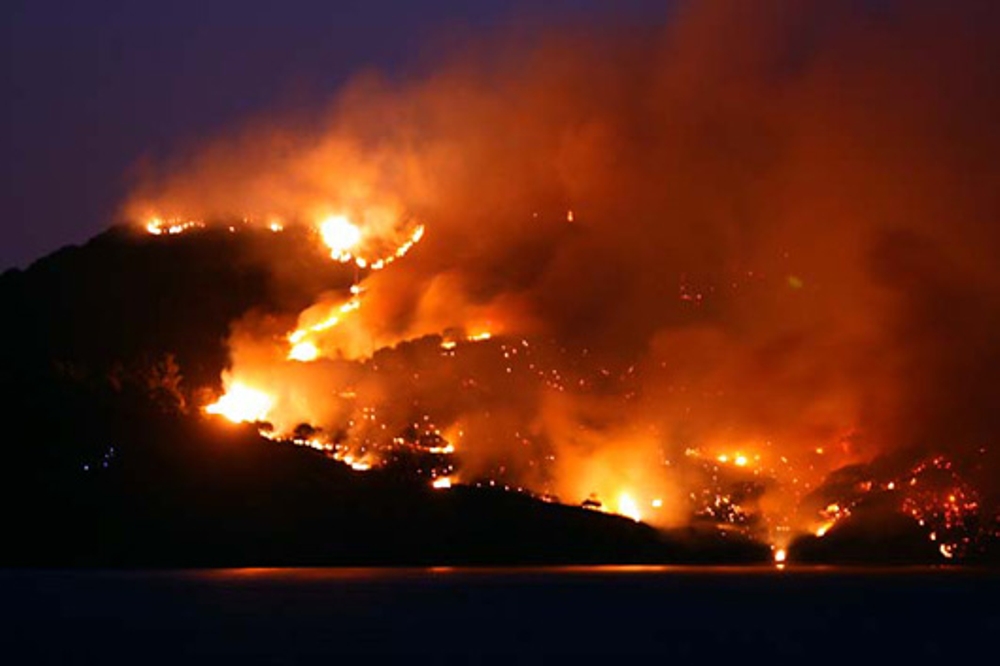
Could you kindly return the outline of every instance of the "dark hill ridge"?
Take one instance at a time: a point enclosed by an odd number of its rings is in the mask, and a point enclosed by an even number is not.
[[[768,552],[760,546],[714,538],[689,541],[668,538],[650,527],[618,517],[538,501],[513,493],[458,487],[443,492],[377,472],[357,473],[312,451],[262,440],[249,428],[236,428],[202,419],[151,418],[140,442],[125,442],[91,461],[86,471],[81,462],[78,475],[63,474],[60,483],[32,496],[31,511],[14,515],[17,540],[3,555],[5,565],[155,566],[410,565],[719,562],[764,561]]]
[[[276,234],[264,229],[246,228],[234,234],[223,228],[196,230],[173,236],[153,236],[125,226],[103,233],[81,247],[68,247],[38,261],[24,271],[10,270],[0,276],[0,299],[10,324],[3,329],[3,366],[31,375],[52,364],[76,374],[99,375],[121,366],[132,367],[173,354],[192,386],[215,384],[226,362],[225,341],[231,322],[252,308],[271,313],[295,313],[308,305],[322,291],[349,285],[351,272],[330,260],[299,229]]]

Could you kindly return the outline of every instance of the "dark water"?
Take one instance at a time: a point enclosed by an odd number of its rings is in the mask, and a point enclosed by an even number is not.
[[[962,569],[787,569],[630,567],[520,569],[277,569],[174,571],[1,571],[2,618],[0,663],[338,663],[336,656],[380,657],[410,655],[405,662],[447,661],[553,662],[553,655],[575,655],[571,663],[639,663],[643,654],[682,658],[677,663],[758,662],[758,658],[869,663],[875,657],[893,660],[994,656],[1000,632],[1000,572]],[[600,655],[629,656],[621,662]]]

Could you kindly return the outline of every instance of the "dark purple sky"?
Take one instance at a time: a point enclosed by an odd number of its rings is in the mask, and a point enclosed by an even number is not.
[[[128,173],[142,160],[159,160],[180,148],[258,113],[295,102],[307,106],[328,98],[350,74],[370,65],[398,77],[422,50],[451,34],[498,28],[515,18],[547,22],[574,20],[599,12],[627,14],[629,18],[662,17],[664,2],[652,0],[309,0],[173,0],[158,2],[123,0],[9,0],[1,10],[4,42],[2,84],[3,113],[2,164],[0,270],[26,264],[66,244],[82,242],[107,227],[128,188]]]

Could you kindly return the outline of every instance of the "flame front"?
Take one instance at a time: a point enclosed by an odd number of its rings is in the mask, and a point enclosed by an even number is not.
[[[300,319],[312,320],[318,318],[315,323],[302,324],[300,327],[288,334],[287,338],[291,346],[287,356],[289,360],[308,362],[316,360],[322,356],[318,341],[329,331],[338,325],[344,317],[360,308],[361,304],[360,297],[356,295],[347,301],[328,307],[318,305],[304,313]]]
[[[251,388],[239,382],[234,382],[218,401],[205,407],[205,411],[210,414],[220,415],[235,423],[248,422],[262,422],[267,420],[274,403],[272,397],[263,391]]]

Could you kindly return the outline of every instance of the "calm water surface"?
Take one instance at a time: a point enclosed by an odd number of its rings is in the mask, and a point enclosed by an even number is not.
[[[630,567],[562,567],[507,569],[236,569],[168,571],[0,571],[1,663],[332,663],[328,657],[414,655],[421,661],[488,659],[503,663],[552,663],[552,655],[577,655],[571,663],[637,663],[643,655],[684,657],[680,663],[756,662],[758,657],[867,662],[874,658],[919,659],[995,656],[995,642],[1000,635],[1000,571],[957,569],[728,568]],[[607,662],[607,654],[632,656],[624,662]]]

